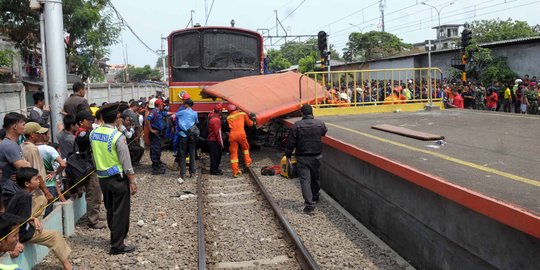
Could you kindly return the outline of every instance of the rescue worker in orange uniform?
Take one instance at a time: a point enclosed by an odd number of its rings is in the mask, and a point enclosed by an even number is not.
[[[235,105],[231,104],[227,107],[229,114],[227,117],[227,122],[229,126],[230,130],[229,139],[230,146],[229,147],[231,167],[232,167],[233,175],[235,178],[241,176],[238,161],[238,147],[241,146],[244,156],[244,160],[247,167],[251,165],[252,161],[249,152],[249,145],[246,134],[244,129],[245,125],[249,126],[253,126],[254,122],[246,113],[241,111],[237,109]]]

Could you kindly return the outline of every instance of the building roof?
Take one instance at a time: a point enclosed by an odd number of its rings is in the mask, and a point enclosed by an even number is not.
[[[440,28],[447,28],[460,27],[464,25],[462,24],[443,24],[445,25],[441,25],[440,24]],[[439,27],[439,26],[434,26],[436,27],[432,27],[432,29],[438,29]]]
[[[540,36],[533,36],[535,37],[520,38],[516,39],[499,41],[487,43],[478,44],[478,46],[483,47],[491,48],[496,47],[501,47],[513,45],[531,43],[540,42]],[[374,62],[384,60],[388,60],[404,58],[422,55],[426,55],[428,53],[427,51],[417,52],[411,51],[411,53],[405,54],[401,54],[385,58],[369,60],[365,62]],[[436,54],[454,51],[460,50],[462,48],[455,48],[453,49],[444,49],[436,50],[431,52],[432,54]],[[362,63],[362,61],[357,62],[352,62],[347,64],[355,64]]]

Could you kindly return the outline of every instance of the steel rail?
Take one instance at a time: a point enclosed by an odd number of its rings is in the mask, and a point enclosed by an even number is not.
[[[298,262],[303,270],[318,270],[320,269],[317,263],[311,254],[304,245],[302,241],[294,229],[285,217],[281,209],[274,200],[273,198],[263,185],[260,179],[253,170],[252,167],[248,167],[249,173],[252,179],[254,179],[258,186],[261,191],[272,208],[274,212],[277,217],[292,241],[296,247],[295,251],[297,255]]]
[[[200,168],[200,173],[197,178],[197,204],[198,210],[197,217],[198,229],[197,227],[198,237],[198,270],[206,270],[206,258],[205,241],[205,237],[203,219],[203,182],[202,184],[204,169]]]

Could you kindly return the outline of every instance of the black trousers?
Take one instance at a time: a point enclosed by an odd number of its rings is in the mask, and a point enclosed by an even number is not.
[[[159,135],[152,133],[149,134],[150,142],[150,157],[152,164],[152,169],[155,170],[159,169],[161,165],[161,159],[160,161],[161,155],[161,142],[159,136]]]
[[[139,163],[141,159],[144,154],[144,148],[139,145],[138,142],[139,141],[134,141],[128,146],[129,150],[132,164],[135,165],[139,164]]]
[[[296,156],[297,164],[297,171],[300,182],[302,194],[304,201],[305,206],[315,206],[314,198],[318,198],[320,189],[320,175],[319,170],[320,166],[320,162],[322,155],[316,156]]]
[[[218,142],[216,141],[208,141],[208,143],[210,154],[210,172],[212,173],[216,173],[219,171],[219,167],[222,156],[222,150]]]
[[[184,177],[186,173],[186,158],[189,154],[190,159],[189,170],[190,174],[193,175],[196,173],[196,142],[186,137],[179,136],[178,145],[178,152],[177,156],[175,160],[180,164],[180,171],[181,177]]]
[[[111,248],[116,249],[122,249],[125,247],[124,242],[129,230],[130,214],[130,197],[131,195],[128,177],[126,176],[122,178],[119,174],[117,175],[105,178],[100,178],[100,184],[103,195],[104,203],[107,213],[107,222],[110,232],[110,240]]]

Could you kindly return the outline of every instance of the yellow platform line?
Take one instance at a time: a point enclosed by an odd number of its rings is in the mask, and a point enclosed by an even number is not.
[[[376,136],[348,128],[335,124],[330,123],[326,123],[326,125],[334,127],[354,133],[360,135],[382,142],[390,144],[418,152],[433,156],[452,162],[469,167],[486,172],[497,175],[520,182],[535,186],[540,187],[540,181],[534,180],[498,170],[463,160],[439,153],[423,149],[418,148],[383,138],[380,138]]]

